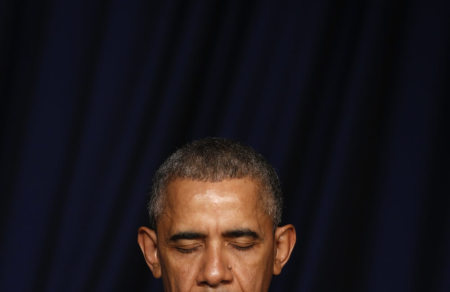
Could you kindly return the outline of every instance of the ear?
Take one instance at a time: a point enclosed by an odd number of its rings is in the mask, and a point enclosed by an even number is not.
[[[138,236],[137,240],[145,259],[147,264],[152,272],[155,278],[161,278],[161,267],[158,255],[157,246],[157,236],[155,231],[143,226],[138,229]]]
[[[273,270],[273,274],[276,275],[280,274],[283,267],[287,262],[293,250],[294,246],[296,242],[296,233],[295,229],[293,225],[289,224],[281,227],[278,227],[275,232],[275,256]]]

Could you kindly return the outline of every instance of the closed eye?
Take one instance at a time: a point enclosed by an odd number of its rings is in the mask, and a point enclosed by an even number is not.
[[[187,254],[192,253],[198,250],[198,246],[194,246],[196,247],[175,247],[176,250],[181,253]]]
[[[231,243],[231,244],[235,249],[240,251],[244,251],[252,249],[255,245],[254,243],[245,244],[239,243],[240,244],[236,243]]]

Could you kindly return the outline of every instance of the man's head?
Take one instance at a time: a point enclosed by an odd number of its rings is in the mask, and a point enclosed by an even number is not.
[[[272,274],[278,274],[288,259],[295,243],[295,228],[291,225],[278,227],[281,219],[282,199],[278,177],[273,169],[262,156],[249,147],[222,138],[207,138],[189,143],[170,156],[160,167],[154,177],[149,209],[151,229],[144,227],[139,228],[138,241],[146,260],[154,276],[163,278],[164,287],[166,291],[244,291],[267,291],[269,286]]]

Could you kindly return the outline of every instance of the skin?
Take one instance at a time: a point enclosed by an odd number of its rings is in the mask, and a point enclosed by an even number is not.
[[[139,228],[138,241],[146,261],[154,276],[163,279],[164,290],[168,292],[209,291],[240,291],[244,292],[268,291],[272,275],[278,275],[289,258],[296,241],[295,228],[291,225],[279,227],[274,231],[272,220],[262,208],[258,184],[253,180],[245,178],[225,180],[218,182],[207,182],[184,179],[176,179],[168,185],[165,208],[157,223],[157,231],[144,227]]]

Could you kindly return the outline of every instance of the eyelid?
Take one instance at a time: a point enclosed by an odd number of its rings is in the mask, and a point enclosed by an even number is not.
[[[230,245],[234,248],[238,250],[244,251],[252,248],[257,244],[254,242],[230,242]]]
[[[191,248],[179,247],[175,247],[175,249],[179,252],[187,254],[194,252],[200,247],[198,246],[196,246]]]
[[[175,245],[174,248],[178,251],[182,253],[191,253],[198,250],[201,246],[202,245],[193,243],[195,244],[190,243],[192,244],[187,244]]]

